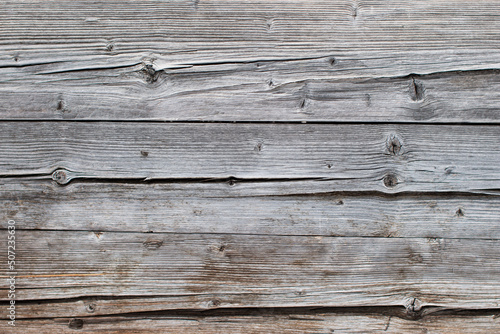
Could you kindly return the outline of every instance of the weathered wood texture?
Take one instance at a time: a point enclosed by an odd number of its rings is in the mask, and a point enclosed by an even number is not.
[[[240,179],[305,180],[294,189],[295,182],[284,184],[287,191],[309,192],[356,191],[376,191],[392,193],[405,191],[468,192],[497,193],[500,188],[500,175],[498,165],[500,158],[500,128],[496,126],[407,125],[307,124],[208,124],[56,122],[18,123],[0,123],[0,176],[53,178],[63,185],[75,178],[153,180],[193,180],[235,178]]]
[[[220,1],[107,1],[99,5],[92,1],[25,1],[3,1],[0,15],[2,43],[0,51],[0,117],[5,119],[228,120],[425,122],[499,122],[497,108],[500,98],[498,77],[499,62],[500,4],[496,1],[427,0],[415,2],[370,0]]]
[[[14,331],[6,325],[7,307],[0,307],[0,333],[68,333],[76,331],[98,333],[383,333],[498,333],[500,216],[500,1],[423,0],[418,2],[370,0],[218,0],[74,1],[8,0],[0,8],[0,247],[7,250],[7,223],[16,220],[17,306],[18,327]],[[0,302],[7,305],[7,267],[0,266]],[[401,309],[402,314],[381,310]]]
[[[47,320],[20,320],[18,326],[23,329],[25,334],[37,333],[41,334],[89,332],[94,333],[122,334],[143,333],[200,333],[204,334],[227,333],[254,333],[259,334],[276,333],[299,334],[329,334],[333,333],[356,334],[362,333],[371,334],[379,333],[396,334],[406,333],[413,334],[429,333],[438,334],[460,333],[475,334],[488,334],[500,331],[500,319],[494,315],[472,317],[468,316],[431,316],[417,321],[405,320],[397,317],[373,314],[365,315],[297,314],[288,315],[235,316],[213,317],[191,316],[151,317],[146,319],[139,317],[114,317],[59,319]],[[4,321],[0,321],[0,330],[4,333],[18,333],[7,326]]]
[[[215,234],[133,233],[78,231],[18,231],[17,233],[18,247],[16,262],[20,269],[16,283],[19,289],[16,299],[33,301],[100,296],[118,297],[112,303],[95,301],[95,314],[122,313],[131,308],[135,311],[149,311],[161,309],[204,309],[216,307],[228,307],[361,306],[365,305],[396,306],[406,305],[417,297],[416,308],[433,305],[455,308],[498,308],[500,264],[498,260],[499,244],[497,240],[454,239],[294,236]],[[143,303],[147,297],[160,297],[161,303]],[[18,317],[28,316],[20,306]],[[6,248],[6,240],[0,243]]]
[[[500,197],[464,194],[445,196],[437,194],[405,194],[394,196],[372,193],[327,193],[320,195],[286,195],[276,188],[285,182],[249,182],[249,187],[229,186],[224,183],[180,183],[136,184],[114,183],[73,183],[63,187],[49,181],[4,184],[0,190],[0,200],[4,209],[0,213],[0,227],[6,229],[8,220],[22,221],[22,229],[51,230],[85,230],[99,232],[146,232],[189,233],[226,233],[241,234],[367,237],[500,239],[500,227],[497,220],[500,215]]]

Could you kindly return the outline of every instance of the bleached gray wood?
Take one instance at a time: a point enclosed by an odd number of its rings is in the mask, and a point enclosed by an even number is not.
[[[376,78],[363,78],[363,72],[353,79],[343,69],[330,65],[328,56],[317,59],[288,61],[283,60],[191,66],[173,70],[162,70],[153,75],[155,82],[147,83],[152,77],[145,75],[144,64],[115,69],[91,69],[51,73],[46,71],[45,66],[0,69],[0,74],[7,78],[0,86],[0,118],[5,119],[126,120],[253,121],[415,122],[424,123],[436,122],[499,123],[500,85],[498,71],[482,71],[441,73],[421,76],[385,77],[383,72]]]
[[[17,246],[17,300],[51,301],[58,299],[95,297],[92,314],[120,313],[130,309],[146,311],[166,309],[199,309],[247,307],[348,306],[410,306],[415,310],[432,305],[453,308],[498,308],[500,263],[498,255],[498,240],[411,238],[380,238],[211,234],[143,233],[106,232],[102,234],[89,231],[28,231],[18,230],[16,234]],[[101,304],[99,297],[112,297]],[[0,244],[5,247],[7,238],[3,238]],[[1,308],[0,315],[4,316],[7,309]],[[20,306],[19,316],[24,317]]]
[[[498,262],[500,165],[499,3],[495,1],[424,0],[419,2],[370,0],[132,1],[75,1],[3,0],[0,12],[0,238],[1,249],[6,249],[6,224],[10,218],[17,222],[18,320],[17,333],[116,332],[156,332],[357,333],[498,333],[498,316],[481,314],[436,316],[411,321],[380,314],[267,315],[203,317],[146,317],[125,315],[135,312],[192,309],[324,306],[406,306],[409,316],[437,308],[499,309]],[[175,124],[148,121],[223,121],[229,123]],[[7,332],[5,306],[0,309],[0,332]],[[7,274],[3,266],[0,275],[5,283]],[[314,122],[331,124],[280,124]]]
[[[2,43],[0,50],[0,119],[227,120],[336,121],[419,122],[498,122],[498,84],[500,24],[496,14],[500,8],[498,2],[492,0],[465,3],[458,0],[426,0],[417,2],[369,0],[259,1],[107,1],[98,5],[91,0],[57,1],[3,1],[0,14]],[[483,72],[457,73],[452,71],[487,70]],[[413,73],[425,76],[408,76]]]
[[[405,191],[468,192],[497,193],[500,188],[500,174],[498,168],[500,157],[500,128],[496,126],[395,125],[267,124],[199,124],[86,122],[82,123],[58,122],[6,122],[0,124],[0,175],[9,177],[52,178],[62,185],[76,178],[131,179],[140,182],[144,180],[173,180],[198,181],[229,178],[308,181],[295,186],[295,182],[284,183],[281,187],[293,192],[376,191],[392,193]]]
[[[441,316],[431,316],[417,321],[402,319],[394,316],[371,314],[366,315],[360,314],[272,314],[270,315],[227,316],[208,317],[198,316],[159,316],[144,318],[136,317],[64,318],[32,320],[20,320],[17,324],[17,329],[13,330],[6,325],[6,321],[0,321],[0,329],[4,333],[19,333],[19,329],[26,333],[48,334],[57,333],[73,333],[77,330],[84,332],[116,334],[133,333],[195,333],[207,334],[226,333],[254,333],[258,334],[279,333],[297,334],[338,333],[363,333],[372,334],[379,333],[398,334],[403,333],[416,334],[427,333],[440,334],[455,333],[488,334],[500,331],[500,318],[494,315],[472,316],[459,316],[455,315]]]
[[[382,237],[476,238],[489,239],[500,239],[500,227],[497,220],[500,215],[500,196],[443,195],[430,194],[414,195],[384,196],[380,194],[366,194],[338,193],[319,195],[285,195],[261,194],[266,189],[272,191],[276,183],[255,182],[253,189],[240,190],[223,183],[162,184],[76,183],[63,187],[48,181],[3,184],[0,189],[0,227],[7,229],[7,222],[12,219],[18,222],[18,228],[47,230],[85,230],[99,232],[115,231],[120,232],[220,233],[287,235]]]

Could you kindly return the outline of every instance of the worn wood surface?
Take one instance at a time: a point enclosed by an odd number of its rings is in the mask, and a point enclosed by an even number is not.
[[[418,75],[393,76],[389,69],[366,79],[363,65],[355,64],[354,74],[347,74],[348,68],[344,69],[329,64],[331,56],[301,60],[278,59],[259,62],[227,63],[189,66],[181,69],[156,71],[141,64],[114,69],[70,69],[54,73],[47,70],[47,65],[38,65],[0,69],[0,74],[9,79],[0,83],[0,115],[3,119],[90,120],[249,121],[378,122],[402,122],[425,123],[437,122],[500,123],[497,107],[500,102],[500,85],[498,70],[457,71]],[[152,73],[154,80],[147,74]]]
[[[495,1],[426,0],[417,2],[369,0],[259,1],[107,1],[99,5],[92,1],[24,1],[3,1],[0,15],[2,44],[0,51],[0,117],[8,119],[221,120],[335,121],[426,122],[498,122],[499,84],[499,4]]]
[[[173,333],[491,333],[499,331],[500,148],[500,1],[423,0],[418,2],[370,0],[219,0],[75,1],[7,0],[0,6],[0,247],[6,250],[8,220],[17,221],[17,329],[7,325],[7,266],[0,265],[0,333]]]
[[[450,196],[428,193],[390,196],[374,193],[335,192],[322,194],[285,194],[276,189],[281,182],[251,182],[251,187],[229,186],[225,183],[145,183],[141,184],[78,182],[62,187],[50,181],[3,184],[0,196],[4,209],[0,214],[0,227],[6,228],[9,219],[22,222],[22,229],[51,230],[82,230],[108,232],[221,233],[241,234],[368,237],[500,239],[500,227],[497,223],[500,210],[500,197],[468,194],[454,194]]]
[[[133,233],[78,231],[24,231],[18,230],[19,247],[16,261],[23,270],[17,275],[18,300],[49,300],[98,296],[114,297],[114,307],[109,308],[96,301],[96,314],[123,313],[120,304],[124,301],[125,308],[135,307],[135,311],[153,311],[155,306],[141,303],[132,298],[159,297],[163,298],[163,309],[203,309],[218,307],[229,307],[356,306],[372,305],[383,306],[403,306],[416,297],[418,308],[426,306],[443,306],[451,308],[498,308],[500,264],[498,260],[499,240],[356,237],[289,236],[216,234]],[[170,297],[177,297],[169,307]],[[23,314],[20,306],[19,317]]]
[[[326,314],[294,314],[286,315],[278,314],[276,315],[258,315],[213,317],[191,316],[151,317],[147,319],[139,317],[118,317],[54,319],[46,320],[21,320],[20,324],[26,329],[26,333],[39,333],[43,334],[84,332],[125,334],[134,333],[199,333],[207,334],[222,333],[283,333],[292,334],[343,333],[347,334],[362,333],[372,334],[379,333],[397,334],[404,333],[427,333],[446,334],[450,333],[487,334],[500,331],[500,321],[496,315],[472,316],[432,316],[416,321],[402,319],[394,316],[371,314],[367,315],[345,314],[336,315]],[[4,333],[15,333],[1,321],[0,329]]]
[[[418,125],[298,124],[204,124],[58,122],[28,123],[5,122],[0,124],[0,175],[12,177],[51,178],[64,185],[74,178],[146,180],[204,180],[233,178],[247,180],[277,180],[304,181],[295,190],[308,192],[347,191],[413,192],[417,191],[498,193],[500,182],[498,163],[500,159],[500,128],[496,126]],[[285,187],[293,189],[295,182],[288,182]]]

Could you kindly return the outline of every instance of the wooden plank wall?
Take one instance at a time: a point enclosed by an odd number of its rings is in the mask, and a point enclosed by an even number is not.
[[[491,0],[387,0],[147,0],[73,1],[9,0],[0,2],[0,172],[1,283],[0,333],[493,333],[500,331],[500,1]],[[16,328],[8,324],[9,273],[6,261],[8,220],[16,221]]]

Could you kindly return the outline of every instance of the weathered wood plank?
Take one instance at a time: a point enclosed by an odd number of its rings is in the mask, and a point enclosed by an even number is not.
[[[443,69],[458,60],[473,65],[498,65],[498,60],[490,56],[487,63],[470,55],[498,54],[496,35],[500,29],[496,14],[499,6],[495,0],[467,3],[457,0],[427,0],[417,2],[368,0],[358,1],[347,0],[335,1],[318,0],[312,1],[265,1],[181,1],[172,2],[154,1],[109,1],[98,5],[89,0],[67,2],[63,1],[45,2],[34,0],[25,1],[5,1],[0,32],[3,36],[2,65],[15,65],[30,61],[62,61],[97,58],[103,64],[113,64],[113,58],[128,54],[158,58],[171,55],[176,57],[173,63],[186,60],[186,53],[194,60],[207,62],[218,60],[264,58],[274,55],[285,55],[292,58],[324,52],[364,51],[376,60],[383,51],[398,54],[385,61],[396,68],[400,65],[421,64]],[[417,51],[424,51],[433,58],[425,59]],[[415,57],[408,57],[412,51]]]
[[[96,296],[93,314],[120,313],[126,311],[148,311],[162,309],[203,309],[221,307],[362,306],[392,306],[413,304],[415,310],[425,306],[434,305],[455,308],[497,308],[500,292],[498,277],[500,273],[499,244],[497,240],[413,238],[378,238],[299,236],[267,236],[220,234],[126,233],[109,232],[99,233],[88,231],[32,231],[18,230],[16,234],[17,246],[16,265],[19,269],[16,282],[16,297],[18,301],[37,301]],[[99,296],[115,297],[100,304]],[[20,306],[18,317],[28,316]],[[6,237],[0,243],[5,247]],[[6,308],[0,312],[5,317]]]
[[[436,122],[499,123],[500,87],[500,76],[497,71],[477,71],[461,73],[444,73],[432,75],[365,79],[337,79],[345,75],[345,70],[331,67],[328,56],[319,59],[296,61],[281,61],[195,66],[186,69],[162,70],[153,74],[155,83],[141,64],[120,69],[71,71],[66,73],[43,74],[45,65],[0,70],[0,74],[7,80],[0,84],[1,119],[62,119],[109,120],[270,121],[401,122]]]
[[[295,182],[284,183],[283,187],[303,192],[362,191],[400,192],[405,191],[450,191],[497,192],[500,186],[499,160],[500,128],[496,126],[401,125],[307,124],[204,124],[77,122],[5,122],[0,124],[0,175],[11,177],[27,177],[50,178],[53,171],[62,168],[67,170],[57,172],[51,177],[63,184],[74,178],[91,178],[149,180],[195,180],[228,178],[282,180],[294,179],[308,181],[295,188]]]
[[[493,0],[468,3],[458,0],[427,0],[418,2],[369,0],[311,1],[256,0],[252,1],[110,1],[97,5],[91,0],[42,2],[37,0],[5,1],[0,15],[2,43],[0,54],[0,119],[222,120],[231,121],[243,120],[401,122],[498,122],[499,87],[497,70],[500,66],[498,34],[500,27],[497,15],[500,5]],[[463,74],[445,72],[487,70]],[[424,76],[409,76],[413,72]]]
[[[7,229],[7,223],[11,218],[18,223],[18,228],[28,229],[109,231],[191,233],[234,233],[247,234],[396,237],[467,238],[500,239],[500,227],[497,220],[500,215],[500,196],[473,196],[456,194],[452,196],[427,194],[415,195],[382,196],[378,194],[361,194],[339,193],[320,195],[265,196],[261,193],[267,188],[273,189],[273,185],[263,182],[253,184],[255,189],[246,189],[241,195],[239,187],[228,187],[225,183],[162,184],[76,183],[61,187],[49,181],[37,181],[20,184],[3,184],[0,190],[0,227]]]
[[[0,329],[4,333],[18,333],[22,329],[25,334],[33,333],[46,334],[59,333],[74,333],[78,329],[84,332],[101,333],[117,333],[121,334],[134,333],[201,333],[211,334],[218,333],[278,333],[301,334],[308,333],[312,334],[325,333],[392,333],[396,334],[405,333],[430,333],[441,334],[454,333],[487,334],[500,331],[500,318],[494,315],[476,316],[461,316],[457,315],[439,316],[430,316],[416,321],[403,319],[388,315],[366,314],[293,314],[287,315],[277,314],[275,315],[259,315],[212,317],[196,316],[157,316],[145,318],[135,317],[112,317],[34,320],[21,320],[16,323],[17,329],[8,328],[6,321],[0,321]]]

